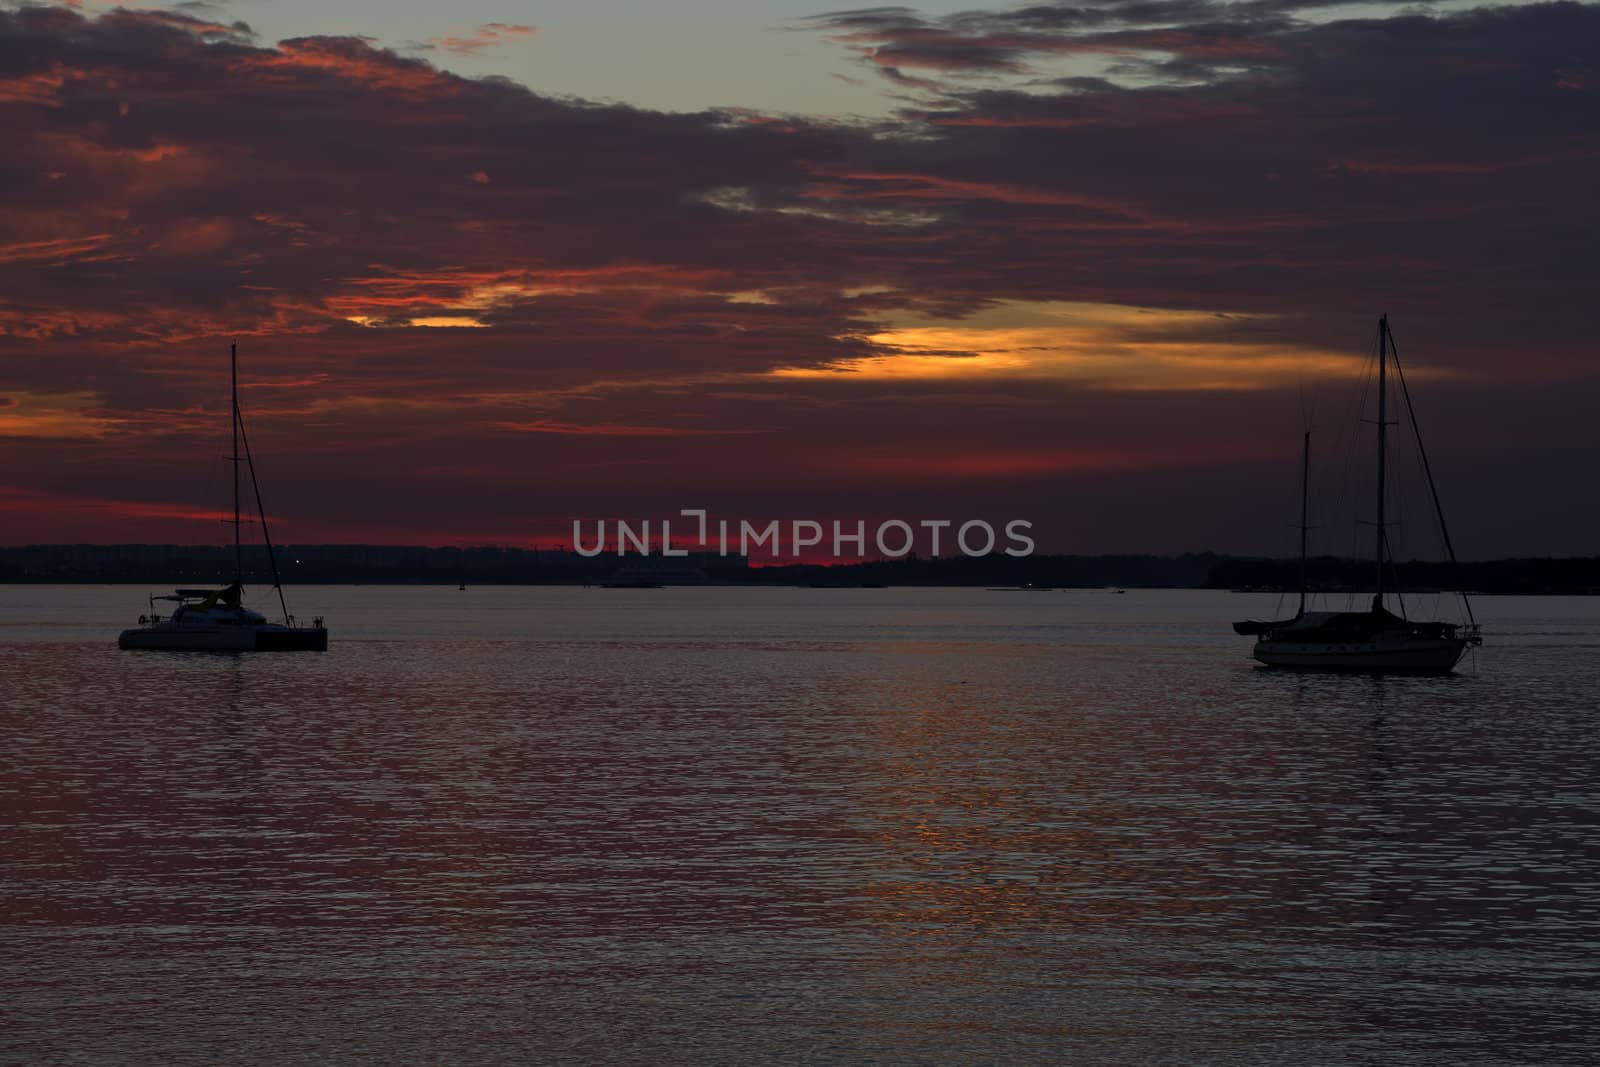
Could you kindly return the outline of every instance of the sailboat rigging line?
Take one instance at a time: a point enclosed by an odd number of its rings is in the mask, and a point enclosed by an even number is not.
[[[1308,520],[1309,469],[1311,438],[1311,431],[1308,427],[1304,432],[1302,467],[1301,503],[1299,530],[1299,552],[1300,560],[1298,617],[1304,614],[1306,606],[1308,583],[1307,535],[1309,527]]]
[[[1420,432],[1406,381],[1391,334],[1391,347],[1394,352],[1394,362],[1413,431],[1443,540],[1453,569],[1459,574],[1459,566],[1450,536],[1428,457]],[[1464,590],[1459,593],[1470,624],[1477,625],[1468,596]]]
[[[1377,569],[1377,584],[1374,604],[1381,608],[1385,591],[1384,582],[1384,564],[1388,548],[1385,518],[1386,492],[1386,441],[1387,425],[1386,412],[1387,392],[1386,383],[1387,323],[1385,315],[1379,322],[1379,352],[1377,402],[1377,471],[1376,500],[1376,541],[1375,550]]]
[[[232,458],[233,470],[233,515],[235,558],[235,585],[242,585],[242,552],[240,532],[240,509],[238,465],[240,461],[239,450],[239,431],[240,423],[238,397],[237,368],[237,345],[235,341],[230,347],[231,393],[233,420]]]
[[[1357,510],[1356,497],[1362,485],[1357,484],[1356,470],[1358,449],[1356,443],[1367,401],[1376,373],[1377,341],[1373,337],[1363,366],[1359,389],[1351,397],[1344,417],[1339,422],[1340,429],[1334,451],[1341,468],[1331,509],[1324,512],[1329,529],[1345,526],[1343,521],[1335,521],[1334,516],[1344,516]],[[1361,554],[1362,524],[1357,520],[1348,525],[1350,539],[1347,558],[1359,558]],[[1356,594],[1352,589],[1345,594],[1345,610],[1356,610]],[[1338,551],[1341,546],[1330,535],[1329,550]]]
[[[260,519],[274,586],[277,592],[284,617],[286,622],[292,622],[292,617],[288,611],[278,568],[276,564],[274,547],[271,541],[264,507],[261,496],[247,436],[236,397],[234,404],[236,426],[244,445],[246,462],[249,468],[252,486]]]

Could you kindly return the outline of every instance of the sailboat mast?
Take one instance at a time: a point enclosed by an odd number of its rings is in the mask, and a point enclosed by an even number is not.
[[[235,341],[230,347],[232,427],[233,507],[233,521],[235,537],[235,561],[236,565],[235,582],[242,583],[242,562],[239,471],[240,454],[239,449],[239,414],[237,372],[237,345]]]
[[[1302,466],[1302,482],[1301,509],[1299,529],[1300,533],[1300,589],[1298,614],[1303,614],[1305,610],[1308,582],[1307,544],[1308,514],[1309,457],[1311,437],[1311,430],[1305,430],[1304,435]]]
[[[1381,608],[1383,603],[1385,542],[1386,434],[1387,427],[1386,410],[1387,318],[1385,314],[1379,318],[1379,346],[1377,435],[1376,536],[1375,550],[1377,575],[1374,608]]]

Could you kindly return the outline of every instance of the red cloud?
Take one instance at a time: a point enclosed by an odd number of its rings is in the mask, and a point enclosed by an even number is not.
[[[81,514],[102,522],[124,519],[174,519],[216,522],[231,520],[232,514],[219,508],[208,508],[178,503],[94,497],[71,493],[39,490],[0,485],[0,500],[7,514],[18,520],[58,518],[64,514]]]
[[[635,425],[607,423],[585,424],[546,419],[521,422],[498,422],[490,424],[496,428],[515,432],[580,436],[623,437],[706,437],[741,436],[773,432],[765,429],[711,428]]]
[[[278,76],[287,88],[307,92],[319,92],[324,88],[305,76],[319,74],[389,92],[414,100],[453,96],[460,90],[459,83],[420,61],[404,59],[391,53],[373,49],[365,39],[316,37],[283,40],[275,50],[245,53],[238,61],[240,71]]]
[[[70,70],[58,62],[45,71],[26,72],[9,75],[0,75],[0,104],[34,104],[52,107],[60,106],[59,93],[69,78],[82,76],[81,72]]]

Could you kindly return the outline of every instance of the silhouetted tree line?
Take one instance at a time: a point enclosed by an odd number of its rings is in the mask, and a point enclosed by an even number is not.
[[[481,584],[601,584],[625,572],[634,579],[656,577],[665,584],[815,585],[820,587],[915,586],[1198,588],[1297,590],[1300,582],[1299,560],[1219,556],[1211,553],[1177,555],[1051,555],[918,558],[823,564],[750,565],[743,557],[694,554],[687,558],[607,554],[587,558],[568,550],[495,547],[431,548],[412,546],[283,546],[276,557],[284,582],[296,584],[476,583]],[[224,583],[233,579],[232,546],[94,545],[35,545],[0,549],[0,582],[55,582]],[[1388,568],[1386,581],[1403,589],[1444,589],[1506,594],[1600,594],[1600,557],[1509,559],[1459,564],[1408,560]],[[1372,562],[1319,556],[1308,562],[1309,586],[1318,591],[1362,590],[1372,587]],[[258,546],[244,551],[245,581],[255,585],[269,581],[270,567],[264,550]]]
[[[1195,587],[1203,584],[1219,558],[1211,553],[1170,557],[1139,555],[1013,557],[1001,554],[815,564],[750,564],[743,557],[701,553],[675,557],[604,554],[587,558],[569,550],[492,547],[450,548],[351,545],[289,546],[278,548],[277,565],[286,583],[305,584],[395,583],[596,584],[612,580],[624,571],[629,578],[682,583],[848,586],[899,585],[1099,587]],[[154,582],[223,583],[232,580],[234,563],[232,546],[37,545],[0,549],[0,580],[22,582]],[[271,569],[263,546],[247,546],[244,551],[245,581],[252,585],[269,580]]]
[[[796,564],[751,568],[745,580],[751,583],[831,586],[890,585],[1083,588],[1118,587],[1181,588],[1201,586],[1220,558],[1210,553],[1168,557],[1147,555],[1042,555],[1015,557],[998,554],[975,557],[962,556],[869,561],[847,564]]]
[[[1406,561],[1390,565],[1385,571],[1386,584],[1403,589],[1433,589],[1501,594],[1600,594],[1600,557],[1571,558],[1515,558],[1454,564],[1438,561]],[[1204,584],[1216,588],[1284,590],[1299,590],[1300,564],[1298,560],[1229,557],[1216,562]],[[1314,591],[1370,590],[1374,577],[1373,561],[1330,557],[1316,557],[1307,561],[1307,585]]]

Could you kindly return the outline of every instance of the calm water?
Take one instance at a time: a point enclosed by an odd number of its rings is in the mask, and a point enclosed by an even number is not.
[[[1490,644],[1449,679],[1302,676],[1255,669],[1227,621],[1272,610],[1273,599],[1200,592],[1008,593],[963,590],[306,588],[292,591],[300,612],[327,615],[334,643],[326,655],[191,656],[117,651],[114,632],[146,608],[141,587],[0,587],[0,1061],[38,1063],[272,1062],[1469,1064],[1593,1062],[1600,1019],[1599,599],[1482,600]]]

